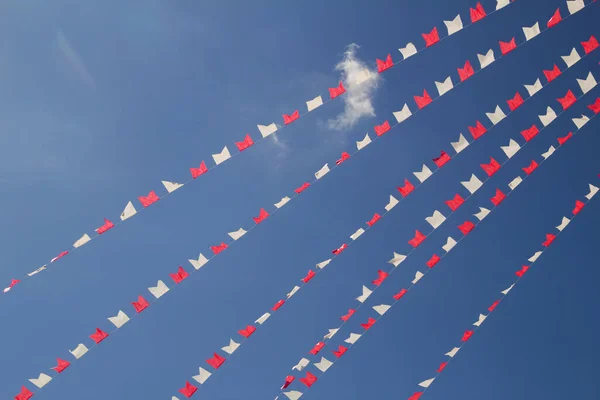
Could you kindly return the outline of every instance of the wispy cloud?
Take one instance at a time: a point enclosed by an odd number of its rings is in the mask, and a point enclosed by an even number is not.
[[[335,130],[341,130],[351,128],[355,126],[361,118],[375,116],[375,112],[373,104],[373,99],[381,79],[377,71],[371,70],[363,61],[358,58],[356,53],[360,46],[353,43],[347,47],[342,60],[336,65],[335,70],[341,72],[341,77],[347,92],[342,98],[344,102],[344,110],[336,117],[328,121],[328,128]],[[359,77],[363,75],[366,69],[370,71],[371,78],[359,84],[356,83]]]
[[[95,89],[96,84],[94,79],[83,61],[81,57],[77,52],[71,45],[66,37],[63,33],[59,31],[57,36],[58,46],[63,55],[77,74],[78,74],[79,78],[91,87]]]

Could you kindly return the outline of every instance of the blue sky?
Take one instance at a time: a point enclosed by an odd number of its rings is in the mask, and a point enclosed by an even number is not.
[[[34,270],[107,218],[116,221],[126,202],[161,187],[160,180],[185,181],[189,169],[247,133],[257,137],[255,125],[275,121],[336,84],[340,75],[334,69],[349,44],[358,43],[357,57],[371,64],[402,46],[460,13],[466,22],[471,1],[391,2],[227,2],[204,4],[150,0],[142,4],[17,1],[4,2],[1,48],[0,171],[4,257],[0,283]],[[169,399],[210,355],[291,289],[303,275],[387,203],[388,195],[425,160],[437,155],[478,119],[536,79],[582,41],[599,34],[597,4],[496,63],[410,120],[323,180],[114,335],[36,395],[35,399]],[[372,97],[373,113],[346,130],[331,130],[327,122],[343,112],[343,102],[335,102],[298,121],[276,137],[229,162],[53,266],[0,299],[1,345],[0,398],[12,398],[27,380],[51,367],[97,328],[111,329],[107,319],[121,309],[133,315],[129,303],[181,265],[191,270],[187,260],[228,238],[225,233],[249,224],[259,209],[287,195],[327,162],[331,162],[423,89],[435,93],[434,79],[440,81],[470,59],[539,20],[543,24],[563,1],[522,1],[386,73]],[[545,164],[376,326],[321,379],[305,398],[407,398],[433,373],[472,322],[497,296],[519,268],[597,177],[597,123],[596,119]],[[600,207],[593,201],[495,312],[424,397],[450,399],[599,398],[600,392],[594,376],[600,326],[594,318],[598,301],[595,243]],[[424,219],[461,189],[458,180],[464,180],[491,156],[504,159],[499,147],[538,120],[536,116],[570,88],[579,93],[575,80],[592,71],[599,77],[598,56],[594,52],[442,171],[340,257],[241,348],[195,397],[220,400],[273,398],[290,370],[353,303],[361,284],[371,282],[394,251],[402,251],[415,229],[427,229]],[[597,88],[547,129],[509,163],[371,298],[372,305],[383,303],[404,286],[465,219],[528,164],[574,127],[569,119],[580,115],[599,93]],[[366,306],[346,329],[355,330],[368,316]],[[491,11],[495,1],[482,2]]]

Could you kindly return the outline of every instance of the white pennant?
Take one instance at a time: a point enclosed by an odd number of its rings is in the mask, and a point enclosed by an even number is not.
[[[443,246],[442,247],[447,254],[451,249],[455,247],[457,243],[452,237],[448,237],[447,239],[447,243]]]
[[[461,184],[472,194],[474,194],[478,189],[482,187],[483,184],[473,173],[469,181],[462,182],[461,180]]]
[[[320,179],[328,173],[330,172],[330,167],[329,169],[328,164],[325,164],[320,170],[315,173],[315,177],[316,179]]]
[[[188,260],[195,269],[197,270],[204,266],[209,261],[201,252],[197,260],[193,259],[190,259]]]
[[[449,76],[443,81],[445,82],[439,82],[435,81],[435,84],[439,94],[439,96],[443,96],[446,93],[454,88],[454,86],[452,80],[450,76]]]
[[[567,0],[567,6],[570,13],[572,15],[579,11],[585,7],[584,1],[582,0]]]
[[[280,208],[282,207],[290,201],[290,198],[286,196],[287,197],[283,197],[279,202],[274,204],[275,207],[279,209]]]
[[[419,172],[413,172],[413,173],[421,183],[422,183],[429,178],[432,174],[431,170],[424,164],[423,163],[422,170]]]
[[[308,111],[309,112],[323,105],[323,101],[321,96],[318,96],[313,99],[306,102]]]
[[[544,115],[540,115],[538,116],[541,122],[544,126],[545,127],[547,126],[555,120],[557,116],[554,110],[549,106],[548,106],[546,110],[546,114]]]
[[[206,381],[206,380],[213,374],[201,367],[199,367],[199,374],[191,377],[200,384],[204,384]]]
[[[506,115],[499,105],[497,105],[494,112],[492,113],[486,113],[486,115],[492,124],[495,125],[497,124],[505,118],[506,118]]]
[[[469,143],[465,138],[462,133],[460,133],[458,142],[451,142],[451,144],[454,150],[457,154],[459,153],[469,146]]]
[[[532,39],[541,33],[539,25],[539,21],[531,27],[523,27],[522,29],[527,41],[531,40]]]
[[[509,5],[511,0],[497,0],[497,3],[496,10],[499,10]]]
[[[137,213],[137,212],[134,206],[130,200],[121,214],[119,218],[123,221],[131,217]]]
[[[379,315],[383,315],[392,307],[389,305],[381,304],[381,305],[374,306],[372,307],[374,311],[376,311]]]
[[[321,371],[324,372],[328,369],[330,368],[333,363],[325,358],[323,357],[322,356],[320,362],[316,363],[313,365]]]
[[[577,48],[573,48],[571,52],[568,56],[563,56],[561,57],[567,66],[569,68],[581,60],[581,58],[576,49]]]
[[[419,386],[423,387],[424,388],[428,388],[435,379],[436,378],[433,378],[426,380],[420,383],[419,382]]]
[[[547,151],[542,154],[542,157],[545,159],[549,158],[555,151],[556,150],[552,144]]]
[[[350,333],[349,337],[343,341],[349,344],[355,344],[361,336],[360,334],[352,333]]]
[[[415,278],[411,281],[414,285],[415,284],[425,275],[419,271],[417,271],[415,275]]]
[[[267,137],[278,130],[278,129],[275,123],[271,123],[271,124],[266,126],[264,125],[257,125],[257,127],[263,138]]]
[[[221,152],[216,154],[212,154],[213,159],[216,165],[218,165],[231,158],[231,155],[226,145]]]
[[[509,159],[513,157],[520,149],[521,148],[519,144],[514,139],[510,139],[508,146],[501,146],[502,150]]]
[[[223,351],[231,355],[234,352],[239,348],[240,344],[235,342],[233,339],[230,339],[229,345],[221,348]]]
[[[425,220],[435,229],[442,225],[446,218],[442,213],[437,210],[436,209],[431,217],[426,217]]]
[[[585,115],[583,115],[582,113],[581,118],[573,118],[572,120],[575,125],[578,128],[576,129],[580,129],[586,124],[590,121],[590,118]]]
[[[451,21],[444,21],[445,26],[446,25],[448,32],[448,36],[449,36],[463,29],[463,23],[460,14],[459,14]]]
[[[355,299],[361,303],[363,303],[372,293],[372,291],[365,286],[363,284],[362,289],[362,295],[359,296]]]
[[[445,355],[450,357],[453,358],[457,353],[460,349],[461,348],[455,347],[452,350],[447,353],[445,353]]]
[[[359,85],[368,80],[371,78],[371,72],[367,69],[365,69],[355,75],[355,84],[358,85]]]
[[[46,269],[46,265],[45,265],[41,267],[32,272],[27,274],[30,277]]]
[[[586,196],[585,195],[586,199],[591,200],[596,194],[599,190],[599,188],[594,186],[595,185],[589,184],[587,185],[589,185],[590,193],[589,192]]]
[[[482,69],[483,69],[488,66],[495,61],[493,48],[492,50],[491,48],[485,55],[478,54],[477,56]]]
[[[269,312],[265,313],[254,322],[257,323],[261,325],[268,320],[268,319],[271,315],[272,314],[268,313]]]
[[[541,256],[542,252],[543,251],[538,251],[532,256],[527,260],[532,263],[533,263]]]
[[[73,245],[74,248],[77,248],[82,246],[91,240],[91,239],[88,234],[84,234],[81,238],[76,241]]]
[[[228,234],[233,240],[237,240],[243,236],[248,232],[241,228],[236,231],[232,232],[229,232]]]
[[[161,181],[168,193],[171,193],[176,190],[183,186],[184,185],[179,183],[166,181]]]
[[[28,380],[37,387],[41,389],[42,388],[49,383],[52,379],[53,378],[43,373],[40,373],[38,378],[32,378]]]
[[[149,287],[148,290],[154,297],[158,299],[159,298],[169,291],[169,289],[166,285],[162,280],[157,281],[157,286],[153,287]]]
[[[531,85],[524,85],[525,88],[528,92],[530,97],[531,97],[541,90],[543,87],[539,78],[533,83],[535,84]]]
[[[514,286],[514,284],[513,284],[508,288],[506,289],[501,292],[504,296],[505,295],[509,292],[511,291]]]
[[[407,119],[411,116],[412,116],[412,113],[409,108],[407,104],[404,104],[404,105],[401,111],[393,112],[393,114],[396,119],[398,123],[401,123]]]
[[[331,339],[339,330],[340,329],[329,329],[329,333],[325,335],[323,339],[325,340],[327,339]]]
[[[508,185],[511,190],[515,190],[516,187],[522,183],[523,179],[521,177],[517,177],[511,181]]]
[[[351,235],[350,236],[350,237],[353,241],[359,238],[365,231],[363,228],[359,228],[356,232]]]
[[[291,298],[299,289],[300,291],[300,287],[299,286],[295,286],[292,290],[292,291],[287,294],[287,299]]]
[[[477,321],[472,325],[479,327],[484,322],[487,317],[486,315],[480,314],[479,315],[478,321]]]
[[[357,148],[357,150],[360,150],[364,148],[371,143],[371,140],[367,132],[364,139],[356,142]]]
[[[394,196],[390,195],[389,198],[389,203],[385,206],[385,210],[388,212],[396,206],[399,202]]]
[[[302,358],[293,368],[292,366],[292,370],[296,370],[300,371],[309,365],[309,360],[305,358]]]
[[[82,357],[89,351],[87,347],[83,344],[79,344],[73,351],[69,350],[69,351],[76,359],[80,359]]]
[[[301,398],[302,394],[301,392],[297,391],[290,391],[288,392],[283,392],[284,395],[290,400],[297,400]]]
[[[131,319],[121,310],[120,310],[117,315],[118,316],[110,317],[108,319],[116,328],[120,328]]]
[[[402,262],[406,260],[407,256],[393,252],[393,258],[387,262],[392,264],[396,267],[398,267]]]
[[[563,231],[570,222],[569,218],[563,217],[560,225],[555,227],[558,229],[556,230]]]
[[[403,59],[406,59],[416,54],[417,50],[414,44],[409,42],[406,46],[406,47],[398,49],[401,53],[403,57]]]
[[[329,260],[326,260],[317,264],[316,265],[317,268],[322,269],[326,267],[331,261],[331,259],[327,259]]]
[[[480,221],[481,221],[490,214],[491,211],[490,210],[483,207],[479,207],[479,212],[475,214],[472,214]]]
[[[594,77],[590,71],[586,79],[577,79],[577,81],[580,87],[581,91],[585,94],[587,93],[594,88],[597,84],[597,83]]]

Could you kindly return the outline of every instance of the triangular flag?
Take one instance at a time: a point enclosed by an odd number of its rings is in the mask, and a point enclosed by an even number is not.
[[[137,213],[137,212],[134,206],[130,200],[121,214],[119,218],[123,221],[129,218]]]
[[[563,217],[560,225],[555,227],[557,228],[557,230],[561,231],[565,229],[566,227],[570,222],[569,218]]]
[[[491,211],[485,208],[481,207],[479,207],[479,212],[475,214],[472,214],[480,221],[481,221],[490,214]]]
[[[339,330],[340,329],[329,329],[329,333],[325,335],[323,339],[325,340],[327,339],[331,339]]]
[[[388,212],[396,206],[399,202],[394,196],[390,195],[389,198],[389,203],[385,206],[385,210]]]
[[[374,310],[380,315],[382,315],[386,313],[391,307],[390,305],[380,304],[382,305],[374,306],[373,305],[373,310]]]
[[[286,296],[287,299],[291,298],[296,292],[297,294],[297,291],[301,289],[300,288],[299,286],[294,286],[294,287]]]
[[[447,353],[445,353],[445,355],[450,357],[453,358],[457,353],[460,349],[459,347],[454,347],[452,350]]]
[[[301,398],[302,394],[301,392],[297,391],[290,391],[288,392],[283,392],[284,395],[290,400],[297,400]]]
[[[541,122],[545,127],[547,126],[555,120],[557,116],[553,109],[552,108],[548,106],[545,115],[540,115],[538,116]]]
[[[415,278],[411,281],[414,285],[415,284],[425,275],[419,271],[417,271],[415,275]]]
[[[479,315],[478,321],[477,321],[472,325],[479,327],[484,322],[487,317],[486,315],[480,314]]]
[[[393,258],[387,262],[392,264],[396,267],[398,267],[402,262],[406,260],[407,256],[393,252]]]
[[[505,295],[509,292],[511,291],[514,286],[514,285],[513,283],[510,287],[502,291],[501,293]]]
[[[420,383],[419,382],[419,386],[426,388],[428,388],[435,379],[436,378],[432,378],[427,380],[426,380]]]
[[[586,124],[590,121],[590,118],[585,115],[582,114],[580,118],[573,118],[572,120],[577,129],[580,129]]]
[[[358,85],[359,85],[368,80],[371,79],[371,74],[369,70],[367,69],[362,70],[362,71],[355,74],[354,73],[355,79],[355,84]]]
[[[586,196],[585,195],[586,199],[591,200],[596,194],[600,189],[591,184],[589,184],[589,187],[590,191]]]
[[[183,184],[173,182],[165,181],[161,181],[168,193],[171,193],[176,190],[183,186]]]
[[[351,332],[348,338],[343,341],[350,344],[352,344],[356,343],[356,342],[361,336],[360,334],[352,333]]]
[[[317,264],[316,265],[317,268],[322,269],[326,267],[331,261],[331,259],[327,259],[329,260],[326,260]]]

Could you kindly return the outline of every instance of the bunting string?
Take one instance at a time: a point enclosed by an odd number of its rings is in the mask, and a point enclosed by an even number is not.
[[[199,177],[216,168],[224,162],[240,154],[244,151],[263,141],[276,132],[281,132],[284,128],[322,106],[347,93],[342,81],[338,86],[328,89],[329,98],[325,100],[320,95],[306,102],[307,111],[301,113],[298,109],[289,115],[283,114],[283,125],[272,123],[268,125],[256,125],[261,137],[253,138],[247,133],[241,142],[235,142],[235,147],[238,151],[233,153],[225,145],[220,153],[212,154],[213,165],[210,165],[203,159],[198,167],[189,168],[191,177],[182,183],[167,181],[160,181],[167,192],[159,196],[154,189],[145,196],[139,196],[138,200],[143,208],[138,210],[132,201],[128,202],[116,223],[104,217],[104,223],[93,232],[92,236],[86,233],[74,242],[71,249],[61,251],[46,264],[24,276],[20,280],[12,279],[19,282],[31,277],[47,269],[48,265],[57,261],[71,253],[80,247],[98,238],[103,234],[144,210],[158,201],[164,199],[178,189],[193,182]],[[382,73],[396,67],[407,59],[421,53],[428,48],[463,30],[512,4],[511,0],[497,0],[496,9],[487,14],[481,3],[477,3],[476,8],[470,8],[470,22],[464,25],[459,13],[452,21],[444,21],[447,31],[447,35],[441,37],[436,26],[430,33],[422,34],[425,45],[419,49],[411,42],[399,50],[402,56],[401,60],[394,62],[390,53],[384,61],[376,59],[378,73]],[[367,68],[352,85],[359,86],[369,81],[373,77]],[[581,3],[577,10],[578,11],[586,7],[583,0],[575,0],[566,2]],[[283,197],[288,201],[300,193],[296,192],[292,197]]]
[[[309,390],[318,379],[344,354],[360,339],[364,336],[367,332],[386,312],[403,298],[426,275],[446,257],[448,253],[481,223],[492,212],[545,161],[558,149],[565,145],[568,140],[559,140],[559,144],[550,154],[544,153],[542,159],[533,170],[528,167],[523,168],[525,174],[514,179],[508,184],[509,189],[506,194],[496,188],[496,195],[490,199],[493,205],[490,209],[479,207],[479,213],[473,214],[477,219],[477,223],[467,221],[459,226],[462,235],[457,241],[449,236],[446,245],[442,246],[443,252],[441,256],[434,255],[427,263],[427,269],[423,272],[417,271],[410,285],[392,296],[394,300],[390,305],[383,304],[372,307],[376,314],[368,319],[366,323],[360,324],[363,329],[363,333],[350,333],[349,337],[343,341],[348,346],[338,345],[338,350],[332,350],[335,358],[331,361],[322,356],[320,361],[312,364],[321,372],[315,375],[307,371],[306,377],[298,380],[306,387],[304,393],[297,390],[284,391],[295,381],[296,377],[292,375],[287,376],[279,392],[291,400],[298,399]],[[378,279],[373,282],[374,288],[370,289],[363,285],[362,290],[362,295],[357,298],[360,304],[354,309],[350,309],[349,313],[341,317],[343,322],[336,329],[329,329],[329,333],[308,352],[315,356],[328,347],[331,340],[364,303],[367,298],[380,287],[383,282],[395,272],[397,266],[406,259],[401,255],[394,252],[394,257],[388,262],[394,265],[388,272],[378,271]],[[310,365],[310,359],[303,358],[291,369],[301,371]],[[600,97],[588,107],[594,111],[594,115],[589,120],[591,121],[600,111]],[[586,197],[589,201],[600,189],[590,184],[589,186],[590,192]],[[549,246],[556,236],[548,234],[546,238],[545,247]],[[581,202],[577,202],[573,213],[577,214],[583,206]],[[533,263],[542,252],[538,252],[528,260]],[[569,139],[582,128],[579,128],[575,131],[568,134]],[[564,219],[559,230],[568,224]]]

